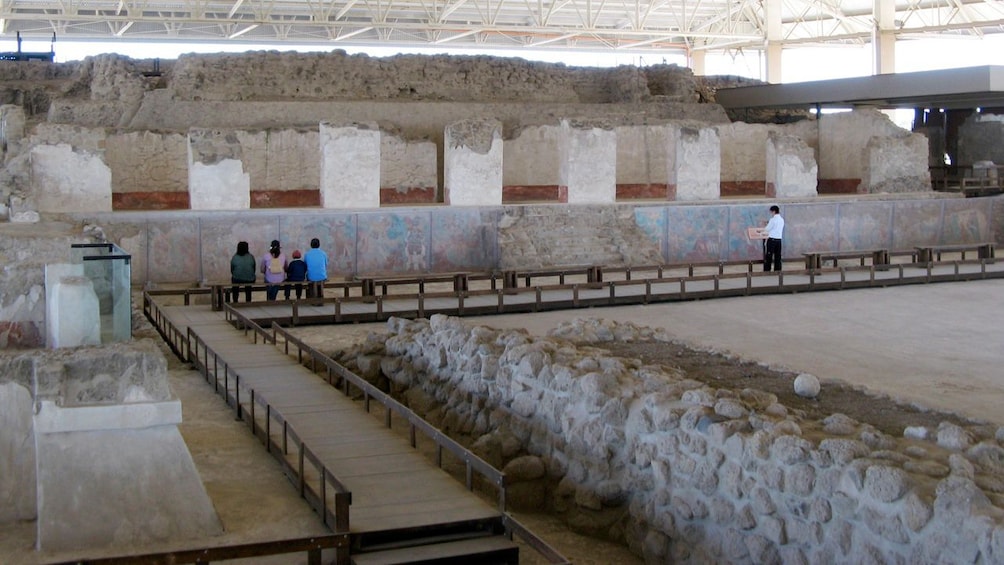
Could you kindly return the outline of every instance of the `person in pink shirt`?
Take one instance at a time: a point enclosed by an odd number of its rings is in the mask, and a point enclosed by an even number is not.
[[[285,281],[286,276],[287,262],[285,255],[281,251],[280,242],[274,239],[271,243],[269,252],[262,257],[261,264],[261,271],[264,275],[264,279],[267,285],[266,292],[268,301],[276,300],[281,283]]]

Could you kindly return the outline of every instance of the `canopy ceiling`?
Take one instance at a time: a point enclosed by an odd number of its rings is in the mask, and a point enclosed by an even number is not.
[[[876,27],[875,6],[895,6],[894,25],[884,32],[900,39],[945,34],[977,36],[1004,31],[1004,3],[999,0],[329,0],[0,0],[0,37],[57,38],[89,40],[161,41],[320,44],[333,48],[370,46],[617,51],[645,54],[693,53],[764,49],[768,26],[767,9],[780,11],[780,30],[773,26],[772,44],[790,45],[846,43],[857,44],[870,42]]]

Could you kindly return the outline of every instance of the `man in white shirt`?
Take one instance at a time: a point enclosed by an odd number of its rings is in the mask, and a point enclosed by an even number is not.
[[[773,204],[770,208],[771,217],[765,228],[760,231],[767,236],[764,245],[764,271],[771,271],[773,266],[773,271],[781,271],[782,267],[782,261],[781,257],[782,249],[782,241],[784,225],[784,220],[780,213],[779,207]]]

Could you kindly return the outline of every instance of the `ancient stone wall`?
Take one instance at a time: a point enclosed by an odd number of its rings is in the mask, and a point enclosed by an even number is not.
[[[816,144],[820,178],[836,181],[860,182],[867,160],[867,154],[864,149],[873,137],[891,137],[904,136],[908,133],[898,127],[887,117],[877,110],[862,109],[851,112],[843,112],[823,115],[818,121],[818,144]],[[912,176],[921,176],[927,169],[927,149],[925,145],[921,162],[924,166]]]
[[[81,131],[106,129],[112,153],[104,161],[111,168],[113,203],[116,210],[140,209],[145,198],[151,209],[181,208],[234,199],[203,194],[182,196],[177,184],[222,173],[219,167],[198,161],[208,171],[182,171],[180,147],[171,133],[187,134],[194,129],[227,132],[239,136],[242,172],[228,170],[223,186],[244,185],[243,173],[249,176],[251,202],[252,207],[315,206],[320,202],[320,159],[312,159],[318,123],[373,123],[407,143],[429,141],[436,144],[436,185],[412,186],[410,179],[388,177],[382,187],[389,204],[426,203],[442,200],[445,156],[443,132],[457,121],[493,119],[502,123],[503,137],[514,149],[503,170],[504,202],[559,200],[561,159],[547,172],[548,147],[536,147],[521,133],[532,127],[558,127],[562,120],[590,122],[619,130],[615,190],[621,198],[712,198],[721,195],[764,195],[766,132],[781,128],[817,150],[822,192],[923,188],[923,170],[881,169],[886,160],[865,158],[863,151],[871,137],[893,137],[904,134],[877,111],[856,112],[782,126],[730,124],[724,111],[713,99],[689,70],[665,65],[608,69],[577,68],[492,57],[401,56],[379,59],[361,55],[260,52],[242,54],[191,55],[165,66],[163,76],[147,76],[148,63],[115,56],[93,57],[75,66],[49,110],[49,130],[32,135],[30,146],[68,143],[75,152],[91,149],[78,138]],[[682,193],[676,176],[687,172],[675,164],[675,153],[664,159],[660,154],[664,127],[717,127],[721,152],[721,175],[699,174],[708,186],[688,186],[697,180],[686,175]],[[398,162],[381,167],[384,171],[427,170],[429,163],[402,163],[400,157],[427,153],[409,151],[397,154]],[[162,153],[163,159],[144,158],[151,153]]]
[[[187,136],[179,133],[161,133],[148,131],[111,133],[106,142],[105,160],[111,171],[113,210],[189,208],[188,157]]]
[[[867,142],[864,152],[864,165],[862,171],[862,182],[858,190],[862,193],[912,193],[928,190],[932,185],[928,166],[928,151],[927,138],[922,134],[902,134],[897,136],[887,137],[874,136]]]
[[[509,499],[514,505],[555,510],[578,530],[624,542],[648,562],[860,563],[998,562],[1004,559],[1004,428],[977,424],[963,426],[943,421],[937,428],[907,428],[899,438],[839,413],[816,421],[780,403],[775,395],[758,390],[713,388],[665,366],[645,366],[636,360],[616,358],[554,338],[536,339],[523,332],[466,326],[460,319],[435,316],[430,320],[389,320],[386,335],[372,335],[362,347],[341,355],[341,360],[375,382],[385,378],[393,393],[443,431],[472,439],[475,452],[509,474]],[[580,320],[553,333],[582,341],[666,339],[651,330],[593,320]]]
[[[696,101],[697,81],[689,69],[663,65],[646,70],[633,67],[609,69],[587,69],[527,61],[522,59],[481,56],[432,56],[402,55],[381,59],[337,51],[321,54],[270,51],[240,54],[182,55],[172,69],[168,88],[173,97],[182,100],[224,101],[228,100],[449,100],[458,102],[489,101],[616,103],[644,101],[652,97],[647,76],[653,75],[658,95],[667,100],[690,102]]]
[[[9,266],[0,272],[0,349],[44,346],[46,333],[45,322],[45,307],[44,267],[46,263],[70,263],[71,244],[90,242],[90,238],[85,236],[74,226],[53,222],[44,229],[34,229],[34,224],[0,223],[0,263]]]

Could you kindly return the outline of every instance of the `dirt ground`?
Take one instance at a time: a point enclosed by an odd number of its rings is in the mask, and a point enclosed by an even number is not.
[[[639,359],[647,364],[661,364],[684,370],[688,377],[713,387],[731,389],[737,391],[747,388],[762,390],[777,395],[779,403],[811,420],[821,420],[835,413],[841,413],[895,437],[902,437],[905,428],[911,426],[937,427],[940,422],[947,421],[961,425],[973,424],[953,414],[923,409],[916,406],[897,402],[885,396],[876,395],[843,383],[826,382],[819,396],[814,399],[804,398],[794,393],[793,382],[798,373],[772,370],[760,364],[719,354],[697,350],[678,342],[644,341],[640,342],[610,342],[582,344],[607,350],[611,355]]]

